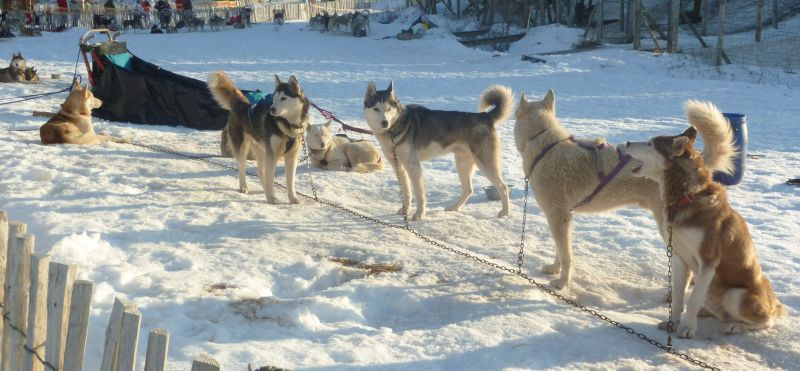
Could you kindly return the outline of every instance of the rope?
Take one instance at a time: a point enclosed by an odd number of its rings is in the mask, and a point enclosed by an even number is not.
[[[612,325],[632,335],[645,342],[681,359],[701,368],[713,370],[720,370],[720,368],[713,366],[708,363],[678,351],[673,347],[662,343],[593,309],[579,303],[572,299],[568,298],[539,282],[528,274],[475,255],[471,252],[448,246],[418,231],[407,224],[401,225],[382,220],[359,211],[345,207],[339,204],[300,192],[296,192],[299,196],[333,208],[359,218],[384,227],[408,232],[423,241],[442,250],[447,251],[462,257],[519,277],[527,281],[554,298],[596,318]],[[131,142],[127,144],[159,152],[166,153],[206,163],[213,166],[234,171],[238,171],[236,166],[208,159],[179,152],[160,146]],[[285,186],[275,181],[275,186],[285,190]],[[248,176],[257,177],[254,172],[247,171]]]

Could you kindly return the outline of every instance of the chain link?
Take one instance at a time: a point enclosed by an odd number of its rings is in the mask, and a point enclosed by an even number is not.
[[[519,270],[508,267],[459,249],[453,248],[433,239],[410,227],[406,220],[404,225],[391,223],[327,200],[320,199],[297,191],[300,196],[317,202],[378,225],[393,229],[406,231],[430,245],[457,255],[469,260],[488,266],[523,279],[554,298],[596,318],[612,325],[632,335],[645,342],[694,365],[704,369],[717,370],[721,369],[684,353],[679,352],[669,344],[665,345],[658,341],[595,310],[564,296]],[[239,170],[235,166],[212,160],[206,157],[189,155],[162,147],[131,142],[129,144],[159,152],[172,154],[206,163],[217,167],[235,171]],[[276,182],[276,186],[282,189],[287,187]],[[248,170],[247,174],[253,177],[258,176]],[[669,246],[671,247],[671,238]]]
[[[409,228],[408,214],[410,210],[406,206],[405,197],[403,193],[403,187],[401,179],[402,173],[400,172],[399,163],[398,157],[396,153],[396,146],[394,142],[394,138],[390,136],[392,143],[392,153],[393,157],[394,169],[396,173],[400,187],[401,203],[402,207],[401,211],[403,216],[403,221],[406,228]],[[409,201],[409,207],[410,209],[410,200]]]
[[[673,228],[671,224],[668,227],[668,240],[667,249],[668,265],[667,263],[668,271],[668,299],[669,315],[666,328],[667,334],[667,347],[672,348],[672,334],[674,330],[673,313],[672,305],[673,301],[672,271],[672,264],[673,248],[672,244],[673,232]]]
[[[23,344],[23,350],[34,355],[37,360],[48,369],[51,371],[58,371],[58,368],[53,365],[47,361],[39,354],[37,350],[45,346],[46,343],[43,343],[32,348],[28,347],[27,342]],[[11,323],[10,313],[5,311],[1,302],[0,304],[0,312],[2,312],[2,317],[4,324],[7,320],[8,324],[8,327],[13,330],[22,335],[22,337],[27,339],[27,334],[20,328]]]
[[[518,274],[522,272],[522,267],[524,263],[524,253],[525,239],[527,219],[527,212],[529,189],[529,178],[526,177],[524,180],[525,185],[524,189],[523,210],[522,218],[521,235],[519,247],[519,251],[517,257]]]
[[[318,202],[320,201],[315,187],[312,173],[310,163],[312,161],[308,161],[309,157],[306,140],[305,139],[305,130],[301,130],[302,151],[303,157],[300,161],[305,162],[307,169],[311,189],[314,200]]]

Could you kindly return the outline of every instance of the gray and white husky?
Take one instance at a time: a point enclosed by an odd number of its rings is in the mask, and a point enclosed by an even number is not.
[[[249,101],[224,72],[219,71],[210,73],[208,86],[214,98],[220,106],[230,111],[228,118],[227,131],[228,146],[237,161],[239,169],[239,188],[241,193],[247,193],[246,176],[246,161],[252,143],[258,167],[259,178],[265,191],[267,202],[273,204],[277,203],[274,190],[274,175],[279,161],[284,160],[289,202],[297,204],[299,200],[296,195],[294,184],[297,163],[302,146],[303,134],[307,128],[309,103],[297,79],[292,75],[287,82],[283,82],[275,75],[275,87],[272,104],[262,104],[251,105]]]
[[[412,220],[424,219],[426,208],[426,199],[421,162],[453,152],[461,186],[461,194],[447,210],[458,211],[473,192],[471,179],[476,165],[496,188],[502,199],[502,208],[498,216],[503,217],[509,214],[508,188],[501,177],[501,145],[495,127],[499,123],[506,121],[513,110],[513,94],[509,88],[497,85],[488,88],[481,96],[479,110],[484,111],[491,106],[495,106],[491,111],[478,113],[432,110],[416,105],[403,105],[396,98],[392,81],[386,90],[376,91],[375,83],[369,82],[366,92],[364,109],[366,120],[380,144],[387,160],[393,166],[400,185],[403,199],[398,215],[407,215],[411,203],[410,191],[411,185],[418,205]],[[395,152],[397,161],[393,161]]]
[[[0,82],[6,83],[11,82],[19,82],[26,81],[26,61],[24,57],[20,53],[12,54],[12,59],[10,63],[9,67],[3,68],[0,69]]]

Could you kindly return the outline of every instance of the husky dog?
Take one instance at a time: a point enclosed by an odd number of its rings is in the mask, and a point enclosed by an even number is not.
[[[383,164],[380,153],[374,145],[364,140],[352,140],[346,137],[338,136],[332,136],[330,130],[331,122],[330,120],[325,124],[311,125],[306,136],[306,140],[310,152],[309,156],[315,166],[323,169],[364,173],[383,169]]]
[[[407,215],[411,203],[410,190],[411,184],[418,206],[412,220],[424,219],[426,208],[426,199],[421,163],[448,153],[454,153],[456,166],[461,185],[461,196],[446,210],[458,211],[473,192],[471,179],[476,165],[497,189],[502,199],[502,208],[498,216],[503,217],[509,214],[508,188],[501,178],[501,145],[494,126],[506,120],[513,110],[513,94],[509,88],[497,85],[490,87],[481,95],[478,113],[432,110],[416,105],[403,106],[396,98],[392,81],[387,90],[377,91],[374,82],[369,82],[365,97],[365,116],[387,159],[398,159],[391,162],[401,186],[402,204],[398,214]],[[491,111],[484,112],[489,106],[495,106]]]
[[[546,274],[560,274],[560,278],[549,282],[554,288],[561,289],[570,284],[572,263],[572,212],[602,212],[633,204],[652,211],[658,226],[663,226],[663,202],[658,194],[658,184],[652,180],[631,176],[629,164],[620,164],[626,160],[621,150],[609,145],[575,141],[557,119],[555,107],[555,93],[550,89],[542,101],[529,101],[522,95],[516,114],[516,122],[514,130],[515,144],[523,159],[523,170],[526,177],[530,178],[536,201],[545,215],[556,247],[555,263],[543,267],[542,272]],[[698,129],[705,142],[704,157],[710,169],[731,172],[731,160],[734,150],[726,121],[689,121]],[[600,187],[602,177],[604,186]]]
[[[26,61],[24,57],[19,53],[15,53],[17,54],[12,54],[12,59],[10,63],[9,67],[4,68],[0,69],[0,82],[6,83],[13,82],[19,82],[26,81],[26,77],[25,73],[26,67]]]
[[[46,122],[40,129],[40,137],[43,144],[93,144],[105,141],[112,141],[121,142],[121,139],[95,133],[91,116],[92,109],[100,107],[103,102],[93,96],[87,87],[81,88],[78,82],[74,80],[71,92],[57,114]]]
[[[39,83],[40,81],[36,68],[32,67],[27,67],[24,72],[25,76],[25,80],[32,83]]]
[[[219,71],[210,73],[208,85],[213,96],[220,106],[229,111],[227,128],[228,146],[237,160],[239,169],[239,191],[247,194],[246,175],[246,160],[252,143],[258,166],[259,178],[265,191],[267,203],[277,204],[274,188],[274,176],[278,162],[284,159],[289,202],[299,204],[294,185],[296,168],[300,152],[302,136],[308,125],[308,113],[309,103],[297,79],[292,75],[287,82],[283,82],[275,75],[275,86],[272,105],[263,104],[251,105],[244,95],[224,72]]]
[[[216,14],[215,14],[209,19],[209,24],[212,30],[217,31],[219,31],[225,24],[225,19]]]
[[[660,185],[660,194],[664,207],[657,211],[673,230],[672,242],[674,250],[672,283],[673,287],[672,313],[676,315],[675,324],[679,324],[678,337],[691,339],[696,334],[698,313],[702,306],[723,323],[721,332],[728,334],[771,327],[776,317],[784,314],[784,309],[775,296],[769,281],[762,273],[745,220],[729,206],[725,188],[712,180],[712,172],[694,146],[696,130],[692,127],[681,135],[656,137],[647,142],[626,142],[627,153],[634,159],[633,176],[651,179]],[[695,124],[701,122],[724,122],[725,118],[711,103],[688,101],[685,106],[689,122]],[[688,275],[694,274],[694,288],[688,302],[685,315],[681,318]],[[659,327],[665,329],[668,322],[662,322]],[[662,225],[662,233],[667,233]]]

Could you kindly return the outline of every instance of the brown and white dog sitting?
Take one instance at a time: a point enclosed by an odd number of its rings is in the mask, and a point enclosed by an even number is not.
[[[105,141],[120,141],[122,140],[105,135],[95,134],[91,114],[92,109],[100,107],[103,102],[93,96],[87,85],[83,88],[74,80],[71,91],[58,113],[45,123],[40,129],[40,137],[43,144],[93,144]]]
[[[681,135],[656,137],[647,142],[628,142],[625,148],[635,163],[631,171],[636,176],[649,178],[659,183],[661,196],[666,206],[662,212],[667,222],[663,228],[672,227],[672,242],[674,250],[672,280],[673,290],[672,311],[674,315],[673,322],[680,338],[692,338],[696,334],[698,313],[702,306],[723,323],[720,331],[729,334],[772,327],[775,318],[783,314],[783,307],[776,297],[766,276],[762,273],[745,220],[729,206],[725,188],[712,180],[712,172],[706,165],[701,154],[693,147],[697,131],[692,127]],[[705,120],[726,120],[713,104],[690,100],[684,107],[690,123]],[[681,318],[689,274],[694,274],[695,287],[688,301],[685,315]],[[668,324],[664,322],[659,325],[663,330]]]

